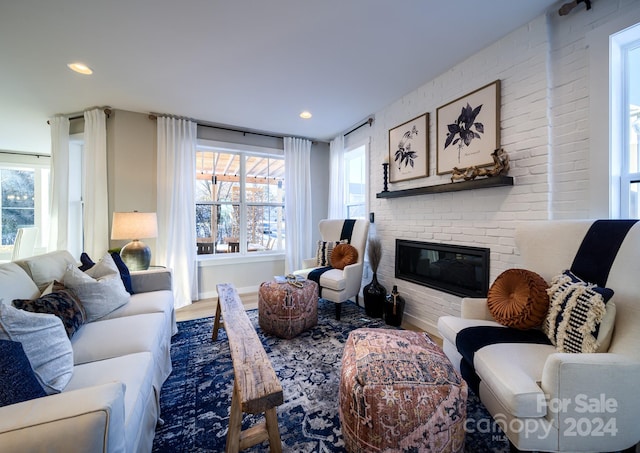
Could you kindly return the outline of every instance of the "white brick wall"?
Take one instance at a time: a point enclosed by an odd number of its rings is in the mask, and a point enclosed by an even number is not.
[[[640,2],[629,0],[593,1],[592,11],[585,11],[583,4],[568,16],[560,17],[556,9],[524,26],[376,113],[373,127],[360,129],[359,134],[371,134],[370,165],[370,210],[375,212],[376,230],[383,243],[383,258],[378,273],[379,281],[390,290],[395,283],[407,301],[406,314],[409,320],[428,329],[435,328],[439,315],[460,313],[460,298],[394,278],[395,238],[451,243],[491,248],[490,282],[506,269],[518,266],[519,259],[513,238],[516,222],[554,218],[588,218],[589,186],[589,57],[584,35],[594,28],[634,9],[640,9]],[[511,159],[510,175],[516,179],[513,188],[497,188],[379,200],[374,195],[382,190],[382,162],[388,154],[388,130],[425,112],[430,112],[430,177],[389,185],[392,190],[449,182],[448,175],[436,176],[435,128],[436,108],[497,79],[501,79],[501,142]]]

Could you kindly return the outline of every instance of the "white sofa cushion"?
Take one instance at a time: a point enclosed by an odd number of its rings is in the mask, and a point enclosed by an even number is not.
[[[59,393],[65,388],[73,373],[73,351],[62,322],[56,315],[33,313],[18,309],[5,302],[0,301],[0,339],[16,341],[21,343],[39,383],[47,394]]]
[[[544,403],[544,393],[538,384],[542,378],[542,372],[547,358],[557,350],[551,345],[522,343],[518,344],[502,343],[486,346],[475,352],[474,359],[474,369],[484,384],[490,388],[503,407],[507,409],[511,415],[522,417],[541,417],[546,415],[546,407]]]
[[[154,371],[154,383],[159,388],[170,373],[172,368],[170,353],[171,333],[165,315],[161,313],[149,313],[106,320],[102,320],[86,324],[75,334],[72,340],[75,365],[141,352],[152,352],[156,369]]]
[[[150,352],[142,352],[79,365],[74,368],[74,375],[64,392],[71,391],[112,382],[122,382],[125,386],[124,405],[125,441],[128,451],[136,451],[140,443],[138,437],[148,430],[143,428],[147,418],[151,417],[155,420],[158,412],[153,387],[153,360]]]
[[[128,316],[150,313],[168,313],[172,310],[170,308],[173,303],[173,295],[171,291],[167,290],[155,291],[143,293],[136,293],[132,295],[129,302],[101,318],[101,320],[112,319]]]
[[[62,250],[32,257],[16,262],[18,264],[25,269],[37,286],[42,291],[54,280],[62,281],[67,267],[69,264],[76,265],[76,261],[70,253],[66,250]]]
[[[165,328],[163,326],[164,316],[160,313],[152,313],[98,321],[86,324],[83,328],[79,330],[72,340],[74,355],[74,361],[76,365],[120,356],[140,352],[152,352]]]
[[[331,269],[321,274],[319,283],[322,288],[326,288],[337,291],[343,291],[346,287],[346,280],[344,276],[343,270],[337,269]],[[299,275],[308,278],[309,273],[316,268],[308,268],[310,269],[305,269],[294,272],[295,275]]]
[[[479,326],[490,326],[506,328],[506,326],[504,326],[495,321],[487,320],[471,319],[461,318],[453,316],[443,316],[438,319],[437,327],[439,332],[444,339],[449,341],[451,344],[455,345],[458,332],[465,328]]]
[[[10,303],[15,299],[37,299],[40,295],[40,290],[29,276],[26,271],[17,264],[12,262],[0,265],[0,299]]]

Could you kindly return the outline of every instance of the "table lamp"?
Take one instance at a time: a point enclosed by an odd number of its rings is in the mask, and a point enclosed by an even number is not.
[[[116,240],[132,240],[121,249],[120,254],[123,261],[130,270],[145,270],[149,268],[151,257],[151,249],[139,239],[153,238],[157,237],[157,217],[155,212],[135,212],[113,212],[111,239]]]

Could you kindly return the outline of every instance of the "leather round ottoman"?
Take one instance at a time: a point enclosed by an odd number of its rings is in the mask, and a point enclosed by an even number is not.
[[[259,325],[264,332],[281,338],[290,339],[316,325],[318,318],[318,287],[316,282],[309,280],[304,280],[301,289],[288,283],[280,283],[272,281],[262,283],[259,289],[258,298]]]
[[[425,333],[409,331],[363,328],[351,332],[346,342],[342,360],[342,368],[339,392],[339,414],[346,450],[351,453],[372,452],[428,451],[433,452],[464,452],[467,386],[444,353]]]

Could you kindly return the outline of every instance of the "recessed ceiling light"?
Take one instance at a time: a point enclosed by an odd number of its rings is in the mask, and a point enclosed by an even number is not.
[[[66,65],[72,70],[78,73],[86,75],[91,75],[93,72],[91,68],[82,63],[77,62],[75,63],[70,63]]]
[[[304,119],[308,119],[312,117],[312,114],[308,111],[302,111],[299,116]]]

